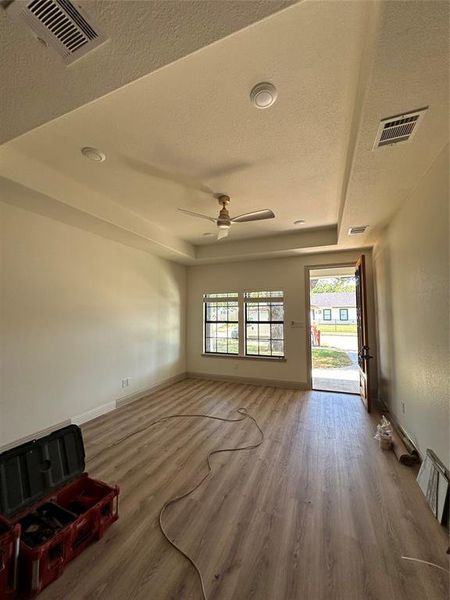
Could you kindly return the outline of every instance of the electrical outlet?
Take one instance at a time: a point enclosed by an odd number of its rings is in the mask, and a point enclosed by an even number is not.
[[[122,378],[121,383],[122,389],[128,387],[129,383],[129,379],[127,378]]]
[[[405,404],[403,401],[401,404],[402,412],[402,414],[405,414],[406,410],[405,408]]]

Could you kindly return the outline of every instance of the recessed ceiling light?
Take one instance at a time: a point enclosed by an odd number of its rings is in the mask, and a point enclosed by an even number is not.
[[[299,219],[295,221],[294,222],[295,225],[300,225],[305,223],[305,220],[303,219]]]
[[[83,147],[81,150],[82,155],[90,160],[97,162],[101,162],[105,161],[106,157],[106,155],[101,151],[95,148],[91,147]]]
[[[265,109],[273,105],[277,98],[277,91],[274,85],[267,82],[256,84],[251,91],[250,96],[251,101],[254,106],[259,109]]]

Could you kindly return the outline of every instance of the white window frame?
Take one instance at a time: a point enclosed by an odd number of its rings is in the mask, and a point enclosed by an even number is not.
[[[285,358],[285,323],[284,310],[285,306],[283,290],[274,290],[271,292],[280,294],[276,296],[271,295],[255,297],[250,296],[251,293],[262,293],[253,290],[252,292],[243,292],[243,309],[244,313],[243,324],[244,330],[243,335],[244,347],[243,352],[246,357],[257,358],[276,358],[281,359]],[[249,323],[260,324],[265,324],[269,325],[274,324],[278,324],[282,325],[283,331],[283,355],[269,355],[251,354],[247,353],[247,326]],[[283,304],[283,321],[268,321],[258,322],[247,321],[246,306],[247,304],[268,303],[274,303],[274,302]],[[270,290],[263,290],[270,293]],[[269,341],[273,341],[271,337]]]
[[[286,340],[285,332],[286,334],[285,295],[284,290],[279,288],[272,290],[263,290],[264,292],[273,293],[281,293],[277,296],[273,296],[269,295],[260,297],[251,297],[250,294],[258,294],[263,292],[254,289],[235,292],[207,292],[203,293],[202,315],[203,331],[202,339],[203,349],[202,356],[231,358],[282,361],[286,361],[286,350],[285,346]],[[245,354],[246,345],[247,326],[246,319],[246,302],[282,302],[284,312],[282,324],[283,330],[283,355],[263,355]],[[238,343],[239,353],[225,353],[206,351],[206,326],[210,322],[206,320],[206,304],[213,302],[226,302],[238,300]],[[238,294],[234,298],[231,294]],[[271,324],[270,320],[267,324]]]
[[[240,352],[241,323],[240,314],[239,295],[235,292],[223,292],[222,294],[208,293],[203,295],[203,353],[207,355],[228,356],[234,357],[239,356]],[[238,319],[237,324],[238,326],[238,353],[212,351],[206,349],[206,330],[208,324],[214,324],[214,321],[207,321],[207,304],[222,303],[224,302],[238,302]],[[236,323],[235,321],[226,321],[226,323]],[[220,321],[221,323],[225,323],[224,321]]]

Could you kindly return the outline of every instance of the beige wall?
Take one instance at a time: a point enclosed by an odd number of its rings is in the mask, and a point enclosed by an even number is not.
[[[305,266],[312,266],[355,262],[359,255],[360,251],[351,251],[282,258],[188,267],[188,309],[187,366],[188,372],[208,375],[227,376],[293,383],[306,386],[308,374],[307,361]],[[256,359],[239,359],[210,356],[202,356],[203,337],[202,310],[202,295],[206,292],[216,292],[254,290],[266,289],[282,289],[285,294],[285,348],[286,362],[278,362]],[[373,309],[373,295],[371,261],[371,251],[365,251],[368,270],[368,297],[371,320],[371,348],[375,353],[375,335]],[[300,322],[302,327],[291,327],[290,321]],[[376,388],[376,379],[374,375],[372,387]],[[376,371],[374,363],[373,368],[375,376]]]
[[[440,155],[431,169],[389,225],[374,251],[380,359],[379,365],[380,395],[423,454],[429,448],[433,449],[444,462],[450,465],[449,448],[449,203],[448,181],[449,165],[447,147]]]
[[[74,417],[93,416],[121,398],[148,388],[185,371],[185,334],[186,268],[143,252],[0,202],[1,272],[1,345],[0,446]],[[121,378],[131,377],[129,387],[122,389]]]

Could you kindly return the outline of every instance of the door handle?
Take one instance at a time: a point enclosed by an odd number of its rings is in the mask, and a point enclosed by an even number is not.
[[[369,354],[369,347],[367,346],[362,346],[361,352],[358,353],[359,358],[362,360],[364,359],[365,360],[372,359],[373,357],[373,356]]]

